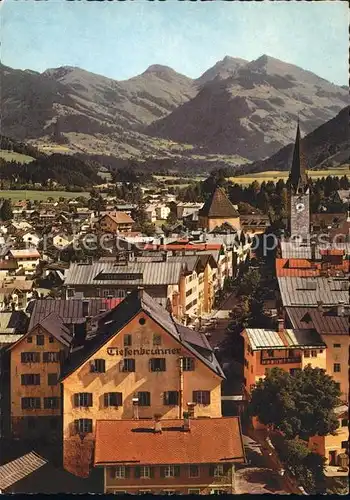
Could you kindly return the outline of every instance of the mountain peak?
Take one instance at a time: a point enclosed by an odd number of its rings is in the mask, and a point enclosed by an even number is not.
[[[170,67],[165,65],[155,64],[154,65],[150,65],[145,71],[144,74],[149,73],[160,74],[169,73],[175,73],[175,71]]]

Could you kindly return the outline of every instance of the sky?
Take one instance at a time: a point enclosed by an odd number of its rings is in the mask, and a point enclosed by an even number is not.
[[[266,54],[309,70],[334,83],[342,85],[348,85],[348,28],[349,18],[347,2],[335,1],[248,2],[217,0],[210,1],[150,0],[103,1],[85,0],[3,0],[0,5],[1,27],[1,63],[17,69],[31,69],[41,72],[46,69],[62,66],[75,66],[116,79],[121,80],[140,74],[153,64],[164,64],[189,77],[196,78],[227,55],[252,60]]]

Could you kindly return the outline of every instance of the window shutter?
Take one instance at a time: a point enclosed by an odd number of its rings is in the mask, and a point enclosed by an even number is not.
[[[106,369],[105,368],[105,360],[103,359],[101,359],[101,372],[105,373]]]
[[[76,433],[80,432],[79,431],[79,420],[77,419],[75,420],[74,421],[74,428]]]
[[[126,466],[125,469],[125,478],[129,478],[130,474],[130,467]]]
[[[180,466],[177,465],[174,467],[175,477],[179,477],[180,475]]]
[[[80,403],[79,399],[80,401],[79,393],[75,393],[77,394],[74,394],[74,406],[77,407],[81,405],[78,403]]]
[[[204,399],[206,404],[210,404],[211,399],[210,396],[211,396],[210,391],[205,391],[205,395]]]
[[[209,475],[212,477],[214,477],[215,467],[214,465],[210,465],[209,468]]]
[[[139,466],[136,466],[135,469],[135,478],[140,478],[141,474],[141,471]]]
[[[160,365],[162,371],[165,371],[166,369],[166,360],[165,358],[161,358]]]
[[[135,359],[130,359],[131,365],[130,371],[135,372]]]
[[[92,393],[87,393],[87,406],[92,406]]]
[[[160,467],[160,473],[161,477],[163,477],[164,479],[165,475],[165,467],[161,466],[163,467]]]
[[[109,469],[109,477],[112,479],[116,478],[115,477],[115,469],[116,468],[112,467],[107,468]]]
[[[154,478],[154,467],[150,467],[150,478]]]
[[[116,393],[116,396],[117,406],[122,406],[122,393]]]
[[[109,406],[109,393],[105,393],[104,396],[104,406],[107,407]]]
[[[197,402],[198,400],[198,391],[193,391],[193,397],[192,395],[193,399],[193,402]]]
[[[152,361],[154,360],[150,359],[149,362],[149,371],[153,371],[153,362]]]

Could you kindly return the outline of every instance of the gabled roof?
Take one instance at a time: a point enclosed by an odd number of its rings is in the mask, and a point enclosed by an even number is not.
[[[222,188],[218,187],[215,190],[204,204],[202,208],[199,210],[198,215],[203,217],[222,218],[227,219],[234,218],[238,218],[239,214],[225,193]]]
[[[158,465],[165,464],[211,464],[237,462],[245,462],[244,450],[239,417],[224,417],[218,418],[199,419],[195,418],[190,420],[190,431],[184,432],[181,419],[167,419],[161,420],[162,432],[157,433],[153,432],[153,422],[137,420],[97,420],[96,425],[96,441],[94,459],[94,466],[106,464]]]
[[[101,218],[108,217],[118,224],[133,224],[134,222],[132,218],[126,213],[121,211],[117,211],[112,213],[108,213],[102,216]]]
[[[220,377],[225,378],[224,374],[211,348],[206,339],[202,339],[203,334],[191,330],[186,327],[175,322],[171,314],[158,304],[156,300],[154,299],[143,290],[136,290],[131,293],[116,307],[104,315],[102,319],[98,322],[98,326],[95,332],[87,336],[85,343],[83,347],[72,351],[62,371],[62,379],[66,378],[69,374],[73,372],[86,361],[105,344],[111,339],[135,317],[138,313],[143,312],[156,322],[176,340],[205,364]],[[192,337],[190,343],[186,337],[186,333]],[[195,348],[196,343],[200,346],[200,350]]]

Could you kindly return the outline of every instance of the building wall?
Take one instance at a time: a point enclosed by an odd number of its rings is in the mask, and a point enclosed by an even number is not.
[[[309,234],[310,230],[310,213],[309,194],[303,194],[299,195],[290,195],[290,229],[291,235],[298,235],[305,236]],[[296,208],[301,204],[305,206],[304,210],[300,211]]]
[[[180,356],[193,356],[156,323],[145,314],[140,313],[123,329],[94,355],[90,359],[105,359],[106,367],[106,373],[91,373],[90,368],[91,360],[87,361],[73,373],[63,380],[63,419],[64,463],[65,469],[77,474],[76,468],[73,462],[74,454],[72,447],[79,447],[80,439],[75,430],[74,420],[82,418],[92,419],[94,432],[94,424],[97,419],[129,419],[134,417],[134,410],[132,399],[138,391],[146,391],[151,393],[151,407],[138,407],[138,418],[153,418],[156,413],[160,414],[163,418],[175,418],[182,417],[182,413],[187,407],[187,403],[193,401],[192,393],[196,390],[209,390],[211,394],[211,405],[197,405],[195,409],[195,416],[212,417],[221,417],[221,378],[196,358],[194,371],[180,373]],[[125,357],[135,357],[135,372],[127,373],[120,371],[120,363],[124,357],[120,353],[111,355],[110,348],[123,349],[123,339],[125,334],[132,334],[132,345],[130,349],[153,349],[153,334],[161,335],[161,349],[169,349],[172,353],[164,355],[143,354]],[[93,394],[93,406],[88,408],[74,408],[74,393],[88,392]],[[123,406],[104,408],[104,393],[120,391],[123,395]],[[180,406],[164,406],[163,401],[163,392],[172,390],[182,391],[182,399],[180,394]],[[150,372],[149,361],[153,357],[166,357],[166,372]],[[85,437],[84,441],[90,446],[89,441],[93,439],[93,434]],[[142,317],[146,319],[146,323],[141,326],[138,320]],[[86,455],[87,462],[91,459]]]
[[[106,232],[116,233],[120,231],[121,232],[130,232],[132,228],[132,224],[130,223],[118,223],[110,217],[107,215],[103,215],[105,216],[102,216],[97,225],[98,229],[99,229]]]
[[[224,223],[228,223],[237,229],[240,229],[240,219],[239,217],[235,218],[211,218],[200,216],[199,215],[198,222],[198,227],[209,230],[210,231],[214,229],[219,226],[223,225]]]
[[[60,384],[52,385],[48,385],[48,374],[55,373],[59,378],[60,370],[60,362],[43,362],[43,352],[60,352],[64,353],[64,346],[53,337],[41,326],[37,326],[18,343],[14,345],[11,351],[10,365],[11,381],[11,429],[13,437],[28,437],[28,434],[38,436],[46,434],[50,419],[52,419],[52,431],[58,430],[61,411],[61,406],[57,409],[44,409],[44,397],[57,397],[61,398]],[[41,409],[22,409],[21,402],[21,397],[39,397],[41,401]],[[22,385],[21,374],[40,374],[40,385]],[[36,363],[22,363],[21,358],[21,352],[35,352],[40,353],[40,362]],[[45,424],[30,425],[30,417],[45,417]],[[36,345],[36,337],[37,334],[44,335],[44,345]],[[28,343],[28,337],[32,337],[32,342]]]
[[[338,455],[344,453],[348,453],[348,449],[341,445],[345,442],[349,443],[348,442],[349,438],[349,432],[348,425],[342,426],[341,419],[339,421],[339,427],[334,435],[329,434],[325,436],[313,436],[309,441],[309,448],[318,453],[326,458],[326,464],[330,466],[330,452],[335,452],[335,459],[336,461],[334,465],[338,465]]]
[[[212,477],[209,464],[204,464],[200,466],[199,477],[195,478],[189,477],[189,465],[180,465],[180,473],[179,477],[173,478],[165,478],[161,477],[159,465],[152,467],[154,477],[145,479],[135,478],[135,474],[134,467],[130,467],[129,473],[129,477],[125,479],[115,479],[115,467],[106,467],[104,473],[105,482],[104,489],[104,493],[113,493],[116,491],[125,491],[129,493],[137,493],[141,490],[151,490],[151,492],[159,494],[167,490],[173,490],[178,493],[188,494],[190,489],[198,489],[202,495],[209,494],[214,490],[221,490],[227,493],[234,493],[234,464],[224,464],[225,476],[218,478]]]
[[[348,402],[349,400],[348,396],[349,392],[348,366],[349,352],[349,335],[335,335],[331,334],[329,335],[323,335],[322,338],[323,342],[327,345],[326,360],[326,368],[328,375],[332,376],[336,382],[340,383],[340,389],[342,393],[342,399]],[[341,372],[334,372],[334,363],[340,364]],[[341,347],[333,347],[338,344]]]

